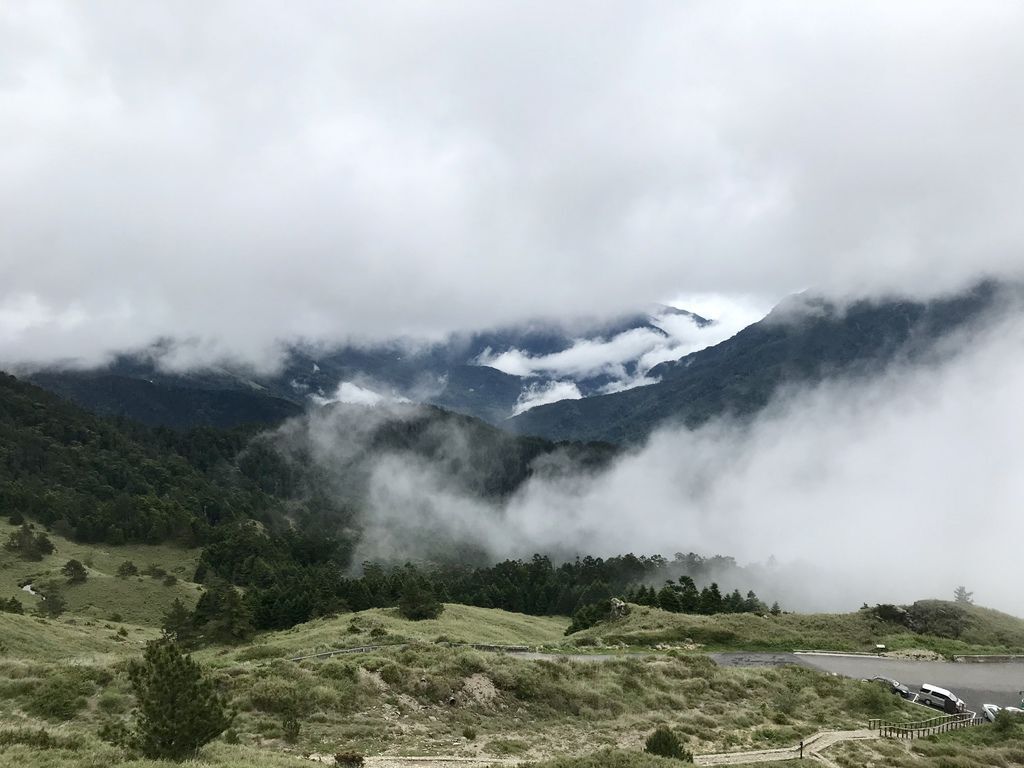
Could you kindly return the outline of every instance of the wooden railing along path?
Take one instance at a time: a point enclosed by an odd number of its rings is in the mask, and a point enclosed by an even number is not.
[[[869,729],[878,732],[879,736],[891,738],[913,739],[984,724],[985,720],[972,712],[966,712],[958,714],[943,715],[920,721],[902,723],[875,719],[869,720]]]

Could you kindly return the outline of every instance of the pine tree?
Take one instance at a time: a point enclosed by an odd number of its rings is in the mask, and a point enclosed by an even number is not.
[[[138,713],[134,728],[129,737],[129,744],[148,758],[180,761],[195,757],[201,747],[223,732],[231,724],[232,716],[222,695],[218,693],[213,680],[204,674],[200,666],[187,655],[183,655],[175,641],[166,636],[148,643],[142,661],[133,663],[129,670],[130,681],[137,701]]]
[[[193,617],[180,599],[176,598],[169,609],[164,615],[161,627],[165,635],[175,640],[183,646],[189,644],[194,638]]]
[[[723,611],[727,613],[739,613],[743,611],[743,598],[738,589],[733,589],[735,590],[725,597],[723,601]]]
[[[83,564],[76,559],[70,559],[61,569],[70,584],[83,583],[87,580],[87,571]]]
[[[417,579],[411,578],[406,584],[399,601],[399,611],[403,617],[412,620],[435,619],[444,611],[444,605],[438,601],[428,586],[421,585]]]
[[[713,615],[722,612],[723,606],[723,600],[718,587],[717,583],[712,583],[710,586],[703,589],[700,594],[700,613],[708,615]]]
[[[678,613],[682,611],[681,595],[680,590],[674,585],[669,583],[658,592],[657,598],[658,606],[663,610],[671,612]]]
[[[680,600],[680,611],[687,613],[697,613],[700,608],[700,594],[693,579],[686,575],[682,575],[678,580],[681,587]]]
[[[252,610],[232,585],[222,580],[216,580],[199,600],[194,613],[194,625],[207,640],[224,643],[236,643],[246,641],[253,634]]]
[[[21,602],[15,597],[13,597],[6,601],[0,600],[0,611],[17,614],[23,614],[24,611]]]
[[[36,533],[28,523],[23,523],[19,529],[10,534],[4,548],[17,554],[24,559],[37,561],[54,552],[54,546],[45,533],[41,532]]]
[[[751,590],[747,592],[743,607],[744,612],[755,613],[763,613],[768,609],[763,602],[759,600],[755,592]]]
[[[61,593],[55,589],[49,589],[41,592],[42,601],[37,608],[37,613],[42,616],[53,618],[60,616],[66,610],[67,604],[65,599]]]
[[[954,601],[959,604],[973,604],[973,592],[968,592],[965,586],[961,585],[956,588],[954,592]]]

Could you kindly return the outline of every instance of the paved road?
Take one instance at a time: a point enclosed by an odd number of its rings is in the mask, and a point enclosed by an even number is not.
[[[1020,706],[1019,690],[1024,690],[1024,662],[978,663],[962,663],[904,660],[891,658],[771,653],[767,654],[745,653],[711,654],[717,663],[728,666],[777,666],[783,664],[797,664],[853,678],[867,678],[882,676],[897,679],[916,692],[922,683],[930,683],[951,690],[966,701],[968,709],[980,712],[982,703],[993,703],[1002,706]]]

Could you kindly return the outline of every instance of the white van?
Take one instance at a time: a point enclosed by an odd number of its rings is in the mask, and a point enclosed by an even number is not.
[[[918,702],[941,710],[951,715],[965,711],[966,706],[964,701],[948,690],[929,684],[923,684],[918,695]]]

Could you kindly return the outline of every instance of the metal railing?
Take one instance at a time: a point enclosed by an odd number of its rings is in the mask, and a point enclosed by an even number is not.
[[[977,726],[985,723],[984,718],[979,717],[973,712],[965,712],[956,714],[939,716],[920,721],[902,723],[875,719],[869,720],[869,730],[877,731],[881,737],[905,739],[914,739],[955,730]]]

